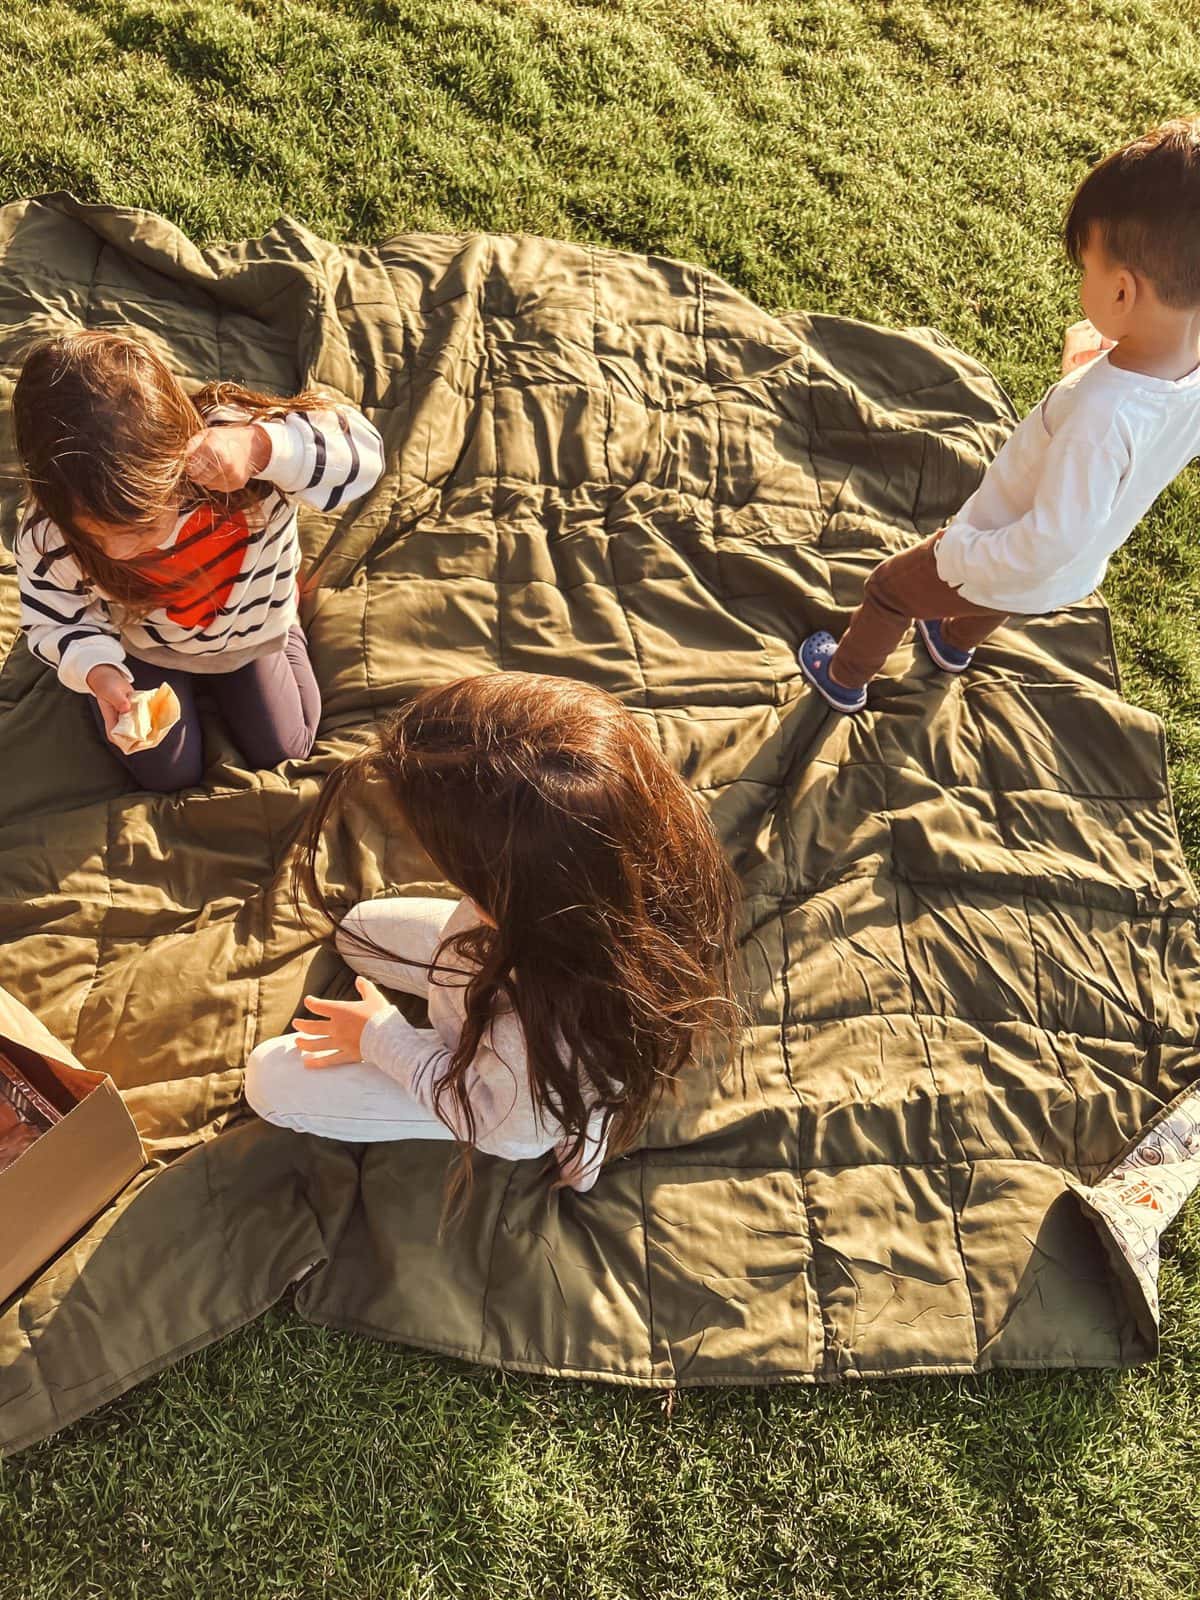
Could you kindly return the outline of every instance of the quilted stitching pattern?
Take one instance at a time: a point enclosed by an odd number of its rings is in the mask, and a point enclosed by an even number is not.
[[[262,240],[199,251],[164,221],[53,197],[0,210],[0,353],[6,387],[30,333],[58,325],[135,326],[195,385],[220,375],[279,390],[316,380],[363,406],[385,435],[389,470],[371,498],[340,517],[302,519],[310,566],[304,614],[327,705],[318,752],[278,773],[246,773],[215,721],[206,791],[178,800],[132,795],[91,738],[85,712],[16,643],[12,572],[0,579],[0,940],[0,978],[81,1054],[157,1107],[192,1104],[207,1074],[238,1068],[254,1039],[284,1029],[304,989],[345,980],[297,920],[287,896],[288,852],[324,772],[386,711],[426,682],[497,668],[574,674],[614,691],[639,715],[710,808],[745,888],[745,959],[754,1017],[730,1071],[701,1067],[590,1197],[548,1191],[539,1173],[484,1161],[467,1221],[447,1244],[435,1240],[444,1147],[339,1149],[242,1122],[175,1160],[113,1213],[0,1323],[0,1429],[10,1441],[32,1437],[270,1303],[299,1266],[320,1263],[296,1299],[303,1315],[491,1363],[663,1385],[1128,1362],[1152,1349],[1068,1183],[1096,1181],[1197,1071],[1197,902],[1176,839],[1159,723],[1120,699],[1105,610],[1098,600],[996,637],[961,681],[904,647],[858,719],[835,718],[801,683],[794,649],[815,628],[839,629],[878,558],[933,530],[967,495],[1014,418],[986,371],[930,331],[894,332],[822,316],[770,317],[695,267],[526,238],[403,236],[374,249],[326,244],[285,220]],[[395,889],[437,893],[430,871],[368,794],[333,843],[326,874],[346,901]],[[84,1291],[109,1340],[80,1351],[70,1310]],[[171,1205],[188,1205],[185,1295],[160,1243],[182,1225]],[[133,1325],[120,1288],[133,1280],[156,1310]],[[69,1379],[70,1408],[46,1397]],[[13,467],[7,412],[0,454]]]

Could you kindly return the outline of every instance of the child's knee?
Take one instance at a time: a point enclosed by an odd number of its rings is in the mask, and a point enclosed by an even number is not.
[[[378,956],[380,941],[380,913],[372,908],[377,902],[365,901],[357,904],[342,918],[335,934],[335,947],[343,960],[352,970],[359,971],[363,957]]]
[[[288,1125],[296,1090],[299,1086],[296,1076],[306,1071],[295,1040],[287,1035],[262,1041],[252,1052],[246,1064],[244,1092],[247,1103],[264,1120],[284,1126]]]
[[[893,564],[895,557],[885,560],[872,570],[864,587],[864,602],[878,611],[903,619],[911,614],[906,605],[902,587],[898,587],[899,575]]]
[[[198,751],[195,755],[163,763],[138,765],[131,761],[128,767],[140,788],[149,793],[172,794],[200,786],[204,777],[204,763],[202,754]]]
[[[885,560],[871,570],[864,587],[864,598],[878,602],[886,599],[889,588],[889,561]]]
[[[316,734],[302,726],[294,728],[268,730],[251,739],[243,733],[240,740],[242,753],[253,770],[270,770],[289,760],[305,759],[312,751]]]
[[[315,730],[302,726],[288,731],[280,740],[281,755],[274,764],[279,764],[279,761],[305,759],[310,754],[315,743],[316,735]]]

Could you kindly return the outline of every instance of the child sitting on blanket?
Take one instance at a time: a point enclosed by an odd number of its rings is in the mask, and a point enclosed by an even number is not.
[[[555,1154],[560,1184],[589,1189],[604,1158],[627,1149],[706,1035],[732,1036],[741,1016],[732,985],[736,890],[709,819],[631,713],[605,692],[566,679],[498,672],[423,691],[388,722],[372,748],[333,771],[314,810],[300,880],[308,900],[334,921],[317,883],[317,852],[327,820],[346,790],[382,778],[396,815],[463,899],[385,898],[359,904],[340,922],[337,947],[359,976],[357,1001],[306,1000],[317,1019],[297,1019],[294,1034],[261,1043],[248,1063],[245,1097],[261,1116],[283,1127],[349,1141],[456,1140],[465,1156],[454,1187],[469,1179],[472,1150],[514,1160]],[[412,1027],[371,981],[427,998],[431,1027]]]
[[[359,412],[315,390],[279,399],[229,383],[210,384],[191,400],[159,356],[133,339],[105,331],[79,332],[39,341],[24,361],[12,398],[16,441],[30,496],[15,543],[22,623],[31,652],[55,669],[64,687],[87,696],[97,727],[142,788],[167,792],[197,785],[204,769],[195,697],[197,678],[210,689],[244,759],[257,768],[308,755],[320,720],[320,697],[298,620],[297,500],[325,512],[344,507],[375,485],[384,465],[380,435]],[[167,682],[178,696],[179,719],[156,747],[128,752],[117,726],[133,708],[133,692],[155,690]]]
[[[809,636],[798,650],[801,669],[812,686],[838,711],[854,713],[866,704],[866,686],[913,623],[937,667],[957,675],[970,665],[976,648],[1011,615],[1043,614],[1080,601],[1100,583],[1112,554],[1124,543],[1163,487],[1200,451],[1200,117],[1169,122],[1111,154],[1089,172],[1074,195],[1065,226],[1066,249],[1083,274],[1079,294],[1087,320],[1068,329],[1061,379],[1009,437],[974,494],[947,527],[915,547],[888,558],[875,570],[840,642],[824,631]]]

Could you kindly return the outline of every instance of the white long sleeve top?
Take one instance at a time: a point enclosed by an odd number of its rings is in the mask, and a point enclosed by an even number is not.
[[[1080,601],[1100,584],[1112,555],[1127,539],[1159,493],[1200,450],[1200,367],[1179,380],[1163,380],[1113,366],[1106,353],[1060,380],[1008,438],[978,488],[947,527],[935,550],[939,576],[976,604],[1015,614],[1040,614]]]
[[[474,1119],[473,1145],[482,1152],[511,1160],[533,1159],[555,1151],[563,1184],[584,1192],[594,1186],[607,1150],[606,1118],[599,1109],[592,1112],[582,1152],[573,1160],[561,1124],[538,1109],[531,1087],[527,1043],[518,1018],[510,1009],[493,1014],[463,1082]],[[466,1020],[465,993],[471,975],[465,959],[454,953],[428,989],[429,1028],[415,1027],[392,1005],[374,1016],[364,1028],[360,1047],[363,1059],[401,1084],[420,1105],[445,1121],[464,1140],[469,1129],[455,1125],[453,1099],[444,1095],[440,1111],[436,1103],[436,1088],[445,1076]],[[479,924],[478,912],[469,900],[463,900],[444,927],[445,938]],[[354,945],[338,941],[349,961],[355,962]]]

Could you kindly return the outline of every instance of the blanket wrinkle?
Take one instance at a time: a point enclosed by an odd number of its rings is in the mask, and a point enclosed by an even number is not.
[[[508,1368],[660,1388],[1144,1362],[1157,1352],[1159,1238],[1200,1177],[1200,944],[1196,893],[1179,848],[1158,720],[1122,700],[1102,601],[998,632],[963,679],[944,681],[909,644],[897,651],[854,724],[831,716],[802,687],[794,649],[814,627],[841,627],[875,564],[957,511],[1015,423],[1012,405],[986,370],[933,330],[890,330],[825,314],[770,315],[698,267],[521,236],[403,234],[375,248],[328,243],[286,217],[259,239],[198,248],[165,219],[53,194],[0,207],[0,402],[31,331],[126,324],[162,349],[191,389],[220,376],[279,393],[321,384],[365,407],[386,438],[388,466],[376,494],[346,514],[300,517],[308,570],[301,609],[324,699],[323,736],[312,756],[269,774],[246,774],[216,716],[206,713],[207,787],[179,796],[138,795],[94,742],[84,707],[30,658],[17,633],[13,563],[0,555],[0,981],[126,1093],[153,1156],[142,1176],[0,1313],[0,1447],[31,1443],[294,1293],[295,1313],[316,1323]],[[329,770],[421,686],[498,668],[566,673],[615,692],[646,724],[708,810],[742,882],[749,1017],[733,1072],[698,1058],[637,1142],[581,1200],[550,1191],[539,1165],[481,1159],[458,1226],[442,1228],[446,1145],[344,1146],[263,1126],[237,1099],[247,1049],[288,1026],[306,991],[348,993],[349,974],[297,916],[287,891],[296,838]],[[319,868],[333,900],[444,891],[373,789],[333,832]],[[0,534],[10,544],[17,517],[16,477],[0,475]],[[10,430],[0,433],[0,474],[15,474]]]

